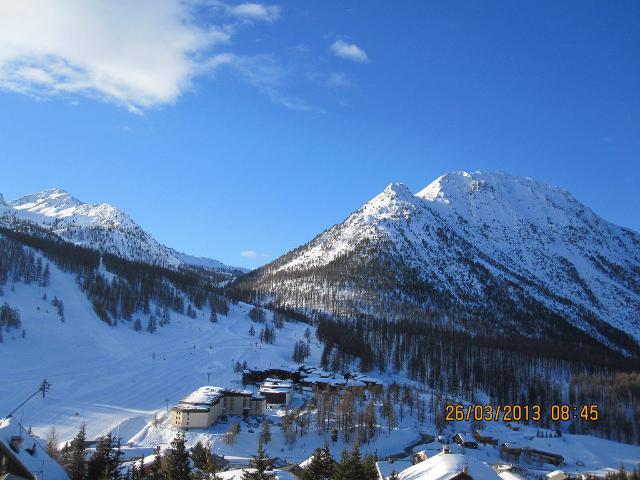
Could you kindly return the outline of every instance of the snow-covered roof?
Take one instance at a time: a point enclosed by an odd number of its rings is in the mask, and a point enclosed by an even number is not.
[[[253,473],[256,469],[248,468],[249,469],[240,469],[217,473],[218,476],[224,480],[242,480],[244,472],[246,470]],[[274,473],[277,480],[298,480],[295,476],[289,472],[280,470],[275,470],[271,473]]]
[[[286,393],[292,390],[293,384],[291,381],[268,378],[260,387],[259,391],[262,393]]]
[[[210,406],[226,394],[233,394],[237,395],[250,396],[254,399],[261,400],[261,396],[251,391],[213,386],[204,386],[199,388],[182,399],[179,403],[179,407],[188,406]]]
[[[554,480],[559,480],[567,478],[569,476],[562,470],[555,470],[545,475],[548,478]]]
[[[521,476],[516,474],[511,471],[507,470],[503,471],[498,474],[503,480],[524,480],[524,477]]]
[[[48,455],[42,445],[27,432],[16,420],[9,418],[10,419],[0,420],[0,443],[5,451],[17,462],[22,465],[25,469],[33,474],[35,479],[58,480],[70,480],[63,468]],[[10,442],[13,437],[18,437],[22,439],[16,451],[11,447]],[[32,450],[33,454],[29,453],[28,449]]]
[[[284,380],[273,378],[267,378],[263,384],[277,385],[285,387],[291,387],[293,386],[293,382],[289,380]]]
[[[179,403],[194,405],[210,405],[223,396],[224,389],[220,387],[208,386],[204,386],[199,388],[182,399]]]
[[[398,475],[399,480],[447,480],[463,472],[469,475],[475,480],[500,480],[498,474],[490,467],[476,458],[460,454],[456,454],[440,453],[400,472]]]

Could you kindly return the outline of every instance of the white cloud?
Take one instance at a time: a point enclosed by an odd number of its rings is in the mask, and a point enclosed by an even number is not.
[[[278,20],[280,17],[280,7],[273,5],[264,5],[257,3],[243,3],[229,8],[228,11],[231,15],[244,20],[254,21],[263,21],[272,22]]]
[[[346,59],[362,63],[368,62],[368,57],[365,51],[361,48],[354,44],[348,43],[342,40],[337,40],[331,45],[330,50],[337,56]]]
[[[234,62],[238,57],[227,53],[213,52],[215,47],[228,43],[235,31],[233,24],[222,27],[196,20],[195,9],[210,6],[210,0],[105,0],[3,0],[0,4],[0,89],[18,92],[44,98],[62,94],[87,96],[122,105],[134,112],[173,102],[183,93],[191,88],[193,78]],[[247,3],[225,8],[226,15],[234,18],[273,21],[280,15],[279,7]]]
[[[292,110],[325,113],[323,109],[309,104],[296,96],[286,93],[290,85],[290,74],[273,55],[263,55],[245,56],[227,55],[220,61],[230,67],[243,81],[256,89],[270,99],[273,103]]]
[[[344,73],[336,72],[332,72],[327,79],[327,85],[331,87],[337,87],[335,88],[344,87],[348,87],[352,85],[352,83]]]

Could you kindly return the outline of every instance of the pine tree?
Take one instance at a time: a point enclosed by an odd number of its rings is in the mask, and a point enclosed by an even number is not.
[[[257,454],[251,458],[249,467],[256,470],[252,471],[244,470],[242,480],[271,480],[276,478],[275,474],[269,472],[273,467],[272,460],[267,455],[261,442],[260,444],[259,442]]]
[[[152,314],[148,319],[146,331],[150,333],[154,333],[157,329],[156,320],[154,316]]]
[[[304,467],[302,475],[302,480],[330,480],[334,473],[334,461],[329,449],[327,441],[325,443],[322,449],[316,448],[308,464]]]
[[[191,466],[189,463],[189,453],[187,450],[186,439],[183,433],[179,433],[171,442],[171,444],[164,454],[165,462],[163,473],[166,480],[190,480],[191,474]]]
[[[193,461],[194,466],[199,469],[203,470],[205,466],[207,458],[206,457],[206,453],[207,449],[204,446],[200,440],[191,448],[191,457]]]
[[[362,463],[363,476],[363,480],[378,480],[378,470],[376,464],[376,460],[375,456],[371,455],[366,455],[363,460]]]
[[[186,439],[183,433],[179,433],[172,441],[169,447],[165,453],[165,464],[163,473],[166,480],[190,480],[191,475],[191,471],[189,458],[189,454],[186,448]]]
[[[86,427],[84,423],[81,426],[79,431],[76,436],[71,442],[68,449],[65,453],[61,462],[65,468],[69,476],[70,480],[84,480],[86,473],[85,451],[86,433]]]
[[[202,469],[206,476],[205,475],[206,480],[221,480],[220,476],[216,475],[217,471],[217,467],[214,458],[209,445],[206,451],[206,456],[204,468]]]
[[[93,454],[90,459],[87,466],[87,479],[112,480],[118,480],[121,478],[119,465],[122,454],[120,447],[120,443],[119,439],[114,439],[112,435],[108,434],[100,439]]]
[[[162,480],[162,467],[160,450],[159,446],[156,451],[155,457],[150,469],[150,473],[145,480]]]

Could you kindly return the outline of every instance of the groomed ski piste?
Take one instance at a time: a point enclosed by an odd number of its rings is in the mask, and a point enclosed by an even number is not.
[[[133,320],[112,327],[99,320],[86,297],[76,284],[74,276],[63,272],[51,264],[51,283],[46,289],[35,284],[7,283],[0,301],[20,310],[25,337],[19,329],[4,333],[0,348],[0,417],[4,417],[34,391],[45,377],[53,386],[44,399],[38,394],[14,414],[15,419],[44,439],[54,425],[61,444],[72,438],[84,421],[88,439],[95,439],[110,432],[122,439],[126,458],[152,455],[156,447],[165,448],[180,431],[169,425],[168,409],[184,396],[203,385],[241,388],[241,376],[233,370],[235,362],[246,362],[250,366],[296,366],[291,359],[294,342],[304,339],[305,329],[312,329],[311,355],[305,364],[319,365],[321,346],[315,340],[313,328],[303,323],[288,322],[277,331],[275,344],[261,344],[257,336],[248,335],[252,324],[258,333],[262,326],[251,321],[248,315],[251,305],[232,304],[228,316],[219,315],[217,323],[210,323],[208,309],[198,311],[195,319],[172,312],[170,324],[151,334],[143,330],[147,319],[140,314],[143,331],[133,331]],[[582,472],[602,473],[609,469],[632,468],[640,462],[640,447],[613,442],[591,436],[565,434],[559,438],[537,438],[538,428],[523,426],[516,433],[500,423],[486,423],[485,433],[498,439],[561,454],[566,459],[562,468],[569,473]],[[430,456],[442,447],[437,443],[419,444],[420,433],[436,435],[433,417],[445,412],[428,412],[425,424],[406,413],[389,436],[383,420],[377,439],[361,446],[362,453],[377,453],[384,475],[410,467],[409,457],[399,458],[392,463],[383,460],[391,456],[400,457],[409,444],[413,451],[426,450]],[[286,442],[279,425],[283,410],[268,409],[272,438],[266,449],[270,457],[278,457],[288,464],[298,464],[306,459],[327,440],[336,459],[345,446],[342,436],[333,443],[329,434],[320,434],[312,428],[292,444]],[[224,438],[231,422],[214,424],[211,428],[186,432],[189,446],[201,440],[233,465],[244,466],[257,449],[261,428],[252,428],[238,419],[242,428],[234,445],[225,444]],[[466,449],[465,453],[489,464],[503,463],[497,446],[479,446],[478,450]],[[368,373],[386,382],[410,383],[404,376],[374,372]],[[448,437],[457,432],[472,433],[469,423],[457,422],[448,426]],[[54,296],[64,301],[65,314],[63,323],[51,303]],[[535,466],[522,464],[534,475],[555,470],[553,465]],[[297,393],[291,408],[304,404],[303,394]],[[281,478],[290,478],[286,472],[281,472]]]

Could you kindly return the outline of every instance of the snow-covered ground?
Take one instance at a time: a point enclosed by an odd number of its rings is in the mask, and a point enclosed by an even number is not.
[[[278,330],[275,344],[266,346],[247,334],[252,323],[248,317],[249,306],[244,304],[232,305],[228,318],[220,315],[217,323],[209,323],[209,312],[198,312],[198,318],[194,319],[171,312],[171,323],[152,334],[133,331],[133,322],[122,322],[112,328],[97,318],[89,301],[77,287],[73,276],[62,272],[51,263],[51,286],[46,288],[19,283],[5,286],[0,301],[19,308],[27,338],[22,339],[20,330],[4,333],[4,341],[0,346],[0,415],[4,416],[36,389],[45,376],[54,386],[45,399],[36,397],[14,416],[27,425],[31,425],[36,433],[43,435],[54,424],[62,440],[73,436],[82,422],[86,422],[88,438],[93,438],[114,429],[126,441],[143,428],[156,411],[163,411],[190,391],[208,383],[223,386],[240,386],[240,376],[233,372],[233,363],[246,361],[250,364],[278,365],[290,362],[294,343],[303,339],[307,324],[287,322],[282,330]],[[50,302],[56,296],[64,301],[65,321],[61,322]],[[311,361],[317,361],[318,349],[313,347]],[[261,325],[253,324],[258,332]],[[47,301],[42,298],[46,289]]]
[[[290,363],[294,342],[303,339],[307,324],[288,322],[277,334],[275,345],[264,345],[248,334],[251,325],[260,330],[248,317],[250,306],[245,304],[232,305],[228,317],[220,316],[217,323],[209,323],[209,311],[199,311],[196,319],[172,313],[171,323],[152,334],[133,331],[132,322],[121,322],[117,327],[110,327],[98,319],[85,295],[79,290],[72,275],[64,273],[51,264],[51,285],[45,289],[34,284],[7,284],[0,300],[20,309],[26,338],[17,330],[3,334],[5,340],[0,346],[0,415],[4,416],[34,391],[45,376],[54,387],[45,399],[37,395],[13,416],[43,438],[54,424],[61,442],[74,436],[82,422],[86,422],[88,439],[112,432],[123,439],[127,458],[150,455],[157,445],[164,449],[179,431],[168,425],[167,408],[198,387],[206,384],[227,387],[241,387],[240,376],[233,371],[234,362],[246,362],[251,366],[278,366]],[[568,471],[601,471],[606,468],[631,467],[640,462],[640,447],[611,442],[590,436],[567,435],[557,439],[535,438],[536,428],[525,427],[516,433],[500,424],[487,424],[486,433],[500,439],[562,454]],[[210,443],[215,453],[225,456],[232,464],[245,465],[256,450],[261,428],[254,420],[253,426],[243,423],[235,445],[228,445],[222,440],[230,424],[220,423],[206,430],[187,431],[188,443]],[[402,451],[404,447],[420,438],[419,432],[435,434],[435,427],[431,423],[419,424],[416,418],[406,415],[389,437],[382,424],[380,436],[373,443],[362,445],[362,453],[376,453],[382,459]],[[281,411],[270,410],[272,440],[267,446],[268,453],[292,463],[302,462],[328,438],[313,430],[297,439],[293,445],[287,443],[279,426]],[[488,463],[501,462],[497,447],[481,445],[477,451],[467,449],[466,453]],[[61,322],[50,302],[56,296],[64,301],[65,321]],[[318,364],[322,347],[312,340],[309,364]],[[341,437],[336,443],[329,441],[333,455],[338,459],[344,444]],[[373,376],[386,380],[406,381],[402,377],[372,372]],[[439,444],[418,445],[414,450],[437,451]],[[452,425],[449,433],[471,430],[467,424]],[[381,465],[386,470],[406,464],[398,460],[395,465]],[[295,405],[303,404],[302,394],[296,394]],[[47,301],[42,298],[46,289]]]

